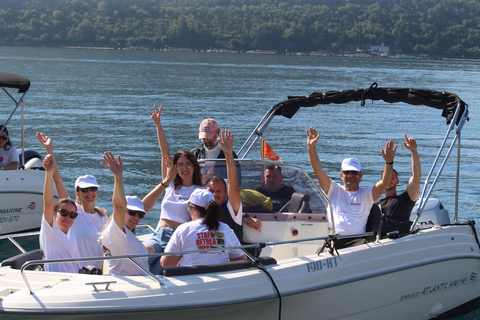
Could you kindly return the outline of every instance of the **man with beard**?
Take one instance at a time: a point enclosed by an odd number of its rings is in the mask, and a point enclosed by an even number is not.
[[[199,127],[199,139],[203,140],[200,145],[192,149],[191,152],[195,155],[198,160],[205,159],[225,159],[225,155],[218,143],[220,131],[218,124],[214,119],[209,118],[202,121]],[[214,161],[205,161],[205,165],[202,170],[203,182],[214,176],[218,176],[226,179],[227,175],[226,168],[223,161],[217,163]],[[239,182],[241,185],[241,175],[238,165],[237,167],[239,178]],[[234,151],[233,154],[234,158],[238,158]]]

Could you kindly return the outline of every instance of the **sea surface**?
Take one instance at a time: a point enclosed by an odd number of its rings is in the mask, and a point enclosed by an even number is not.
[[[475,220],[479,223],[480,175],[480,112],[476,104],[480,96],[480,62],[468,61],[416,60],[209,53],[10,47],[0,47],[0,70],[30,78],[31,86],[24,103],[25,146],[45,154],[35,137],[37,130],[52,138],[58,164],[69,193],[73,198],[75,178],[86,173],[94,175],[101,186],[97,204],[111,212],[113,177],[100,163],[104,150],[122,155],[126,194],[143,197],[161,180],[160,157],[154,124],[150,118],[154,105],[163,105],[162,121],[172,152],[182,149],[190,150],[198,144],[198,125],[205,117],[215,118],[222,129],[230,129],[234,134],[237,151],[270,107],[290,96],[302,96],[317,92],[366,88],[375,82],[381,87],[399,87],[420,88],[455,93],[470,106],[470,120],[462,130],[461,145],[458,221]],[[402,146],[403,134],[416,138],[422,165],[422,181],[426,178],[448,127],[439,110],[426,107],[368,101],[363,107],[357,102],[341,105],[327,105],[301,110],[291,119],[276,117],[265,132],[265,139],[285,163],[298,165],[312,173],[307,153],[305,129],[313,125],[321,135],[317,150],[325,171],[334,179],[339,180],[340,163],[344,157],[358,157],[365,172],[362,185],[372,184],[379,180],[384,164],[380,151],[391,138],[398,146],[394,167],[399,171],[400,190],[404,189],[411,174],[410,152]],[[454,220],[457,151],[455,147],[432,196],[440,199]],[[8,125],[11,139],[17,148],[21,145],[21,125],[19,111]],[[3,96],[0,102],[0,124],[5,121],[14,105]],[[160,202],[143,221],[155,227],[159,218]],[[480,319],[480,310],[475,310],[449,319]],[[260,148],[254,148],[248,158],[260,157]],[[7,250],[6,244],[0,243],[1,250]]]

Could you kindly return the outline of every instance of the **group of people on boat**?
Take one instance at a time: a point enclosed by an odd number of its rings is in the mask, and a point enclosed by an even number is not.
[[[242,207],[237,169],[234,159],[233,147],[234,135],[228,130],[224,130],[214,143],[214,147],[219,146],[225,159],[228,181],[228,186],[223,178],[213,175],[206,181],[202,180],[201,168],[194,154],[189,151],[179,151],[170,158],[170,148],[160,121],[162,108],[155,107],[151,117],[156,127],[158,140],[162,157],[162,180],[153,190],[142,199],[135,196],[126,196],[123,183],[123,164],[120,156],[115,157],[110,151],[104,152],[102,165],[111,171],[114,177],[114,187],[112,200],[113,214],[108,219],[103,209],[94,206],[100,186],[92,175],[79,176],[75,184],[76,202],[72,201],[68,196],[55,160],[52,140],[41,133],[37,133],[38,141],[45,147],[47,154],[42,161],[46,172],[44,190],[44,212],[40,236],[40,244],[46,259],[73,258],[81,258],[128,255],[144,255],[151,253],[172,252],[241,246],[240,240],[242,235]],[[127,259],[112,259],[107,262],[110,275],[144,275],[146,270],[158,275],[161,267],[218,263],[246,259],[243,251],[235,249],[214,251],[188,255],[181,254],[165,256],[160,260],[159,255],[148,258],[135,258],[137,266]],[[153,207],[163,193],[165,193],[161,206],[161,214],[157,229],[152,238],[142,243],[135,235],[135,229],[138,224]],[[78,263],[46,263],[45,270],[53,271],[78,272],[84,267]],[[87,261],[97,273],[102,269],[102,260]],[[261,228],[261,221],[251,217],[247,223],[255,228]],[[54,204],[53,199],[52,180],[60,200]],[[200,133],[210,133],[212,128],[201,126]],[[218,127],[214,130],[216,135],[220,133]]]
[[[126,196],[123,183],[123,164],[120,156],[115,157],[110,151],[104,152],[102,165],[114,175],[113,212],[109,219],[105,210],[95,205],[100,186],[94,177],[88,174],[77,178],[75,185],[75,201],[70,199],[55,160],[52,140],[41,133],[37,133],[37,139],[47,152],[42,164],[46,171],[44,189],[44,213],[41,226],[40,245],[46,259],[71,258],[92,258],[105,256],[142,255],[157,253],[177,253],[169,255],[154,255],[149,258],[135,258],[140,268],[127,259],[113,259],[108,261],[109,273],[113,275],[143,275],[145,269],[157,275],[163,267],[205,264],[246,259],[244,252],[239,250],[214,251],[183,255],[177,252],[240,246],[243,242],[243,224],[261,231],[261,220],[243,213],[240,185],[240,171],[235,162],[236,155],[233,151],[234,135],[228,130],[221,131],[214,119],[205,119],[200,125],[198,134],[203,143],[190,151],[179,151],[170,158],[170,148],[161,123],[162,107],[155,107],[151,117],[156,127],[158,141],[162,157],[161,164],[162,181],[142,199],[135,196]],[[359,159],[347,158],[342,162],[340,176],[343,182],[343,186],[333,180],[324,172],[316,150],[316,145],[321,135],[311,126],[307,131],[307,147],[312,167],[322,189],[332,204],[335,233],[340,235],[365,234],[365,227],[371,209],[385,191],[385,197],[379,202],[384,218],[384,232],[407,229],[410,213],[419,195],[421,168],[415,139],[405,136],[404,146],[412,154],[412,176],[404,193],[397,195],[396,187],[399,180],[393,165],[397,146],[390,140],[381,151],[386,164],[381,179],[375,185],[368,187],[359,187],[363,174]],[[265,169],[264,184],[255,190],[272,200],[272,212],[279,212],[295,191],[294,187],[284,185],[281,166],[271,165]],[[156,230],[149,240],[142,242],[136,237],[135,231],[138,224],[152,209],[163,193],[160,219]],[[89,272],[97,273],[102,272],[103,264],[100,260],[64,263],[46,263],[45,271],[79,272],[88,264]],[[17,154],[9,158],[11,163],[2,162],[2,169],[18,168],[18,154],[10,142],[7,129],[0,126],[0,151],[4,161],[6,151]],[[344,238],[337,242],[337,248],[363,243],[365,238]],[[225,168],[216,168],[215,163],[206,161],[203,173],[197,159],[218,159],[225,159]],[[52,180],[55,186],[59,200],[54,204]]]

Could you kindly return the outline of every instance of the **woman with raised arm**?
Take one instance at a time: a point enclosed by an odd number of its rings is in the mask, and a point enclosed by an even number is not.
[[[99,239],[106,256],[135,255],[142,254],[153,253],[153,248],[145,245],[136,237],[135,232],[136,227],[145,216],[147,212],[141,200],[135,196],[125,196],[123,180],[123,165],[120,156],[114,157],[111,152],[105,152],[103,156],[104,160],[101,164],[110,170],[114,176],[114,188],[112,200],[113,208],[113,213],[110,217],[108,222],[102,231]],[[116,276],[123,275],[144,275],[144,272],[130,261],[126,259],[119,260],[109,260],[109,273]],[[173,168],[172,159],[165,159],[167,170],[165,183],[170,183],[174,176],[175,172]],[[152,190],[149,194],[164,193],[163,180],[159,185]],[[147,258],[135,259],[141,265],[148,270],[148,263]]]
[[[78,216],[68,235],[69,239],[74,243],[82,257],[103,257],[103,251],[98,241],[98,235],[106,224],[108,219],[105,209],[94,206],[98,195],[98,190],[99,186],[94,176],[90,175],[84,175],[77,178],[75,184],[75,191]],[[53,178],[58,196],[60,198],[69,198],[68,194],[59,171],[57,163],[55,165]],[[54,157],[53,147],[53,143],[51,139],[41,133],[37,132],[36,136],[41,145],[44,146],[48,154]],[[102,269],[102,261],[89,261],[88,264],[95,266],[100,270]]]
[[[9,134],[7,128],[0,124],[0,170],[18,170],[19,158],[18,151],[13,146],[10,140]]]
[[[77,216],[75,203],[70,199],[66,198],[62,198],[54,204],[53,189],[52,181],[55,168],[55,158],[51,155],[46,155],[43,161],[43,165],[45,169],[45,178],[43,198],[44,208],[41,226],[39,242],[44,255],[44,260],[68,258],[79,258],[80,255],[75,245],[68,237],[71,227],[74,223]],[[81,267],[81,263],[71,262],[69,263],[47,263],[43,266],[46,271],[77,273]]]
[[[190,196],[196,189],[203,189],[202,180],[201,169],[195,156],[190,151],[178,151],[173,158],[173,164],[177,170],[174,180],[167,186],[161,207],[161,214],[157,229],[152,238],[145,242],[146,245],[151,245],[154,249],[155,253],[163,252],[175,229],[180,225],[191,220],[190,216],[186,210]],[[157,136],[162,156],[162,177],[165,178],[167,168],[163,157],[170,155],[170,148],[168,143],[160,120],[162,107],[158,108],[154,105],[154,111],[151,115],[151,119],[154,121],[157,131]],[[151,273],[157,274],[160,270],[160,265],[158,257],[151,257],[149,261]]]
[[[219,221],[221,216],[220,205],[216,202],[212,193],[205,189],[197,189],[191,194],[187,209],[193,221],[181,225],[176,229],[164,252],[174,252],[200,250],[240,246],[241,244],[232,229],[227,225]],[[243,260],[247,258],[243,251],[239,249],[234,250],[218,251],[182,255],[162,256],[161,263],[163,267],[205,265],[219,263],[225,263],[231,261]]]

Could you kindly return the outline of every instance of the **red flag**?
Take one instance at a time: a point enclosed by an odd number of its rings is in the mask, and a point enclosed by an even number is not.
[[[276,161],[281,161],[282,158],[278,157],[278,156],[272,148],[267,144],[265,140],[263,140],[262,149],[262,158],[268,158],[269,160]]]

